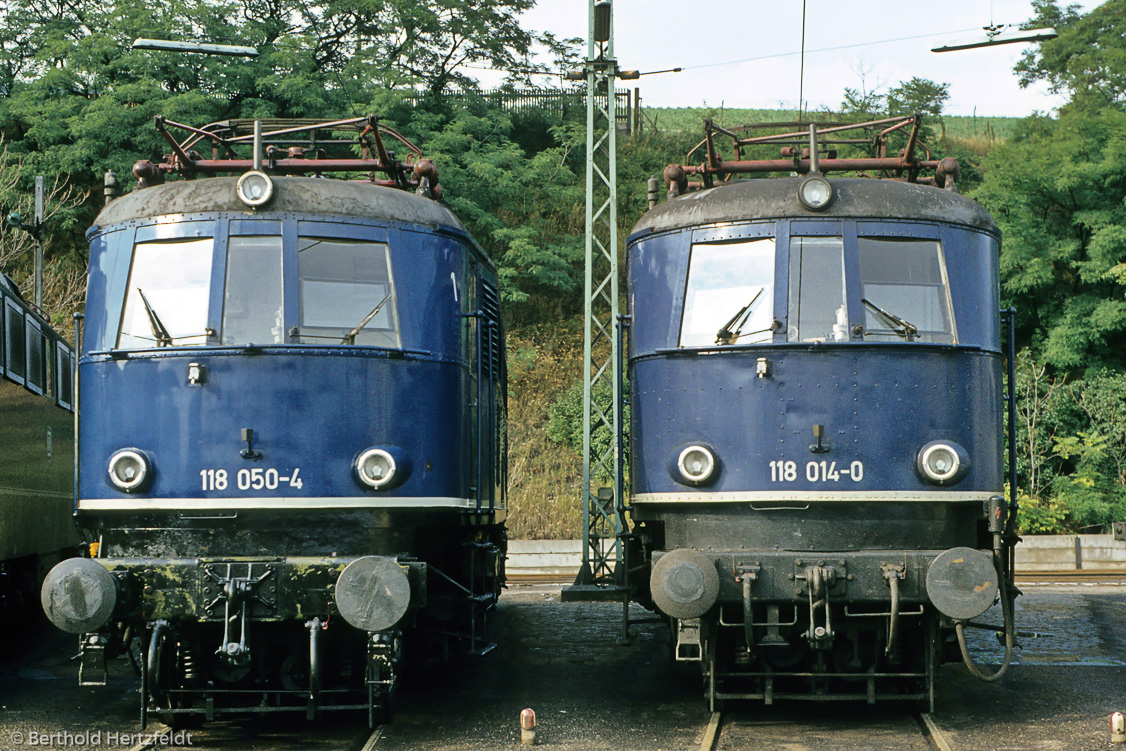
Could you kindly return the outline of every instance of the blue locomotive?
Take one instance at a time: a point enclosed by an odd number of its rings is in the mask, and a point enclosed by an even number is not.
[[[90,270],[80,372],[78,518],[93,540],[90,557],[66,562],[53,570],[41,590],[44,607],[56,626],[81,636],[80,682],[105,683],[107,658],[139,642],[144,716],[156,711],[169,721],[224,712],[365,709],[374,723],[386,712],[402,660],[414,656],[488,652],[487,626],[505,576],[505,366],[495,267],[443,203],[436,169],[401,135],[372,117],[341,121],[228,121],[197,129],[157,119],[174,152],[161,163],[138,162],[140,188],[110,203],[89,232]],[[189,131],[182,144],[171,136],[172,126]],[[384,139],[394,139],[406,158],[399,160]]]
[[[984,678],[965,650],[964,627],[1001,598],[1009,658],[1013,641],[1011,549],[1015,539],[1004,497],[1002,348],[998,288],[999,231],[984,209],[953,192],[958,162],[916,157],[920,120],[916,117],[839,127],[815,125],[768,135],[737,133],[708,125],[704,163],[666,169],[671,199],[649,210],[629,236],[631,426],[632,548],[648,581],[634,581],[642,599],[672,619],[677,659],[701,662],[712,708],[725,699],[904,699],[933,704],[935,667],[961,643],[968,667]],[[782,159],[742,160],[742,150],[780,144]],[[722,160],[714,146],[720,136],[734,139],[736,159]],[[887,156],[888,137],[903,132],[909,144],[898,156]],[[877,147],[875,156],[837,156],[859,141]],[[767,179],[737,179],[733,176],[780,171],[791,175]],[[872,177],[827,178],[828,173],[859,170]]]
[[[73,351],[35,307],[24,300],[14,282],[0,272],[0,620],[9,621],[25,613],[29,600],[33,603],[43,573],[65,555],[72,554],[80,540],[72,518],[73,452]]]

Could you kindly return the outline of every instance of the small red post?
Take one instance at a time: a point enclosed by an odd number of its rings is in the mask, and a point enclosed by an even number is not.
[[[536,719],[534,710],[527,708],[520,713],[521,745],[528,746],[535,745],[536,733]]]

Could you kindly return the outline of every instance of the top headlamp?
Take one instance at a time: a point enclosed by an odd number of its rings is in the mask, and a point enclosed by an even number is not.
[[[274,192],[274,186],[270,177],[261,171],[252,170],[243,174],[238,180],[236,186],[236,191],[239,198],[244,204],[252,208],[262,207],[272,199]]]
[[[800,182],[798,192],[799,201],[805,208],[815,211],[823,210],[830,205],[834,197],[834,192],[830,183],[825,177],[819,174],[810,174]]]

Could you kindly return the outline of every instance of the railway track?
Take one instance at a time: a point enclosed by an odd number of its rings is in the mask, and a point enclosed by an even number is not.
[[[800,737],[801,748],[816,751],[844,748],[893,748],[899,751],[953,751],[954,747],[932,716],[927,713],[888,713],[885,709],[878,714],[845,712],[836,708],[827,712],[820,709],[803,717],[791,711],[780,717],[773,713],[756,715],[745,713],[713,712],[700,746],[700,751],[724,751],[732,749],[754,748],[761,751],[792,749],[796,739]]]
[[[1126,583],[1126,571],[1100,570],[1075,570],[1022,572],[1018,570],[1016,577],[1018,583],[1044,582],[1046,583],[1118,582]]]
[[[1016,579],[1018,583],[1083,583],[1102,582],[1113,583],[1120,582],[1126,585],[1126,571],[1081,570],[1079,571],[1053,571],[1017,572]],[[507,573],[507,583],[515,585],[556,585],[565,586],[574,583],[575,575],[524,573]]]

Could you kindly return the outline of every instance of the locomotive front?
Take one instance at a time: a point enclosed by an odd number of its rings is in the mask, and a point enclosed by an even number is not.
[[[191,713],[367,708],[373,721],[387,707],[401,657],[412,652],[487,652],[486,622],[503,582],[504,375],[494,268],[453,215],[434,199],[398,188],[436,192],[436,174],[426,162],[414,182],[378,143],[379,155],[347,164],[353,170],[384,169],[390,181],[345,181],[288,175],[332,170],[322,154],[269,153],[269,171],[150,185],[109,203],[90,232],[91,268],[79,372],[80,418],[78,517],[92,538],[91,557],[67,562],[54,569],[43,588],[44,607],[57,626],[81,635],[81,683],[105,683],[107,655],[140,643],[144,709],[174,720]],[[265,165],[258,157],[244,164],[195,158],[195,172]],[[241,144],[233,123],[211,136],[224,148]],[[361,119],[359,143],[379,138],[381,125]]]
[[[651,568],[646,586],[653,603],[674,621],[677,659],[702,662],[712,705],[725,698],[906,699],[933,702],[934,671],[953,626],[979,616],[992,605],[1007,573],[1002,439],[1002,360],[998,306],[998,230],[983,209],[949,190],[892,180],[827,178],[806,160],[793,159],[809,176],[734,181],[670,200],[646,214],[630,237],[632,504],[635,531]],[[822,159],[826,172],[838,160]]]

